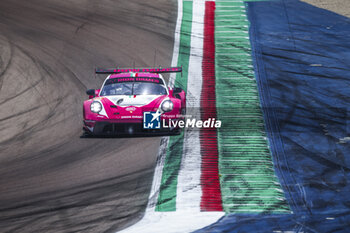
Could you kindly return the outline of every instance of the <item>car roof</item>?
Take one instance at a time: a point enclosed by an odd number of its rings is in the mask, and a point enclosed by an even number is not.
[[[145,77],[156,78],[160,78],[160,75],[156,73],[139,73],[127,72],[129,73],[125,73],[111,74],[109,77],[109,79],[115,78],[119,78],[134,77]]]

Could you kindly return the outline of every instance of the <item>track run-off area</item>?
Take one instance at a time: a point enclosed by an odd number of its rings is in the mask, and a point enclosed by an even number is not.
[[[216,222],[227,213],[244,213],[289,214],[291,211],[274,170],[274,165],[265,128],[263,113],[261,108],[257,84],[255,77],[249,35],[249,29],[245,1],[185,1],[179,0],[178,5],[178,16],[175,34],[175,42],[172,66],[183,66],[183,74],[170,76],[170,84],[183,88],[187,94],[187,114],[197,119],[206,120],[210,118],[221,120],[222,126],[218,129],[202,129],[185,128],[181,135],[162,138],[151,192],[144,219],[124,231],[127,232],[189,232],[202,228]]]

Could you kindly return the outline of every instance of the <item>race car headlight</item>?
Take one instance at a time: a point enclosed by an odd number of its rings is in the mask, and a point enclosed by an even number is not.
[[[102,106],[100,102],[96,101],[92,102],[90,107],[91,111],[95,113],[99,113],[102,109]]]
[[[173,102],[169,100],[167,100],[162,103],[161,108],[163,112],[168,112],[172,110],[173,110]]]

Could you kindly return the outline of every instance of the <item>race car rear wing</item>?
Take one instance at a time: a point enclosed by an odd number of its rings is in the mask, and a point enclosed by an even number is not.
[[[100,68],[96,68],[95,73],[98,74],[115,74],[119,73],[136,72],[155,73],[167,73],[178,72],[182,72],[182,67],[169,67],[167,68],[106,68],[108,69]]]

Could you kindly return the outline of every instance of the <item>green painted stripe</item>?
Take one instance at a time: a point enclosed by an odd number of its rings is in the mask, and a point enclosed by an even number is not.
[[[222,194],[223,206],[226,213],[258,213],[262,212],[285,213],[290,211],[275,173],[267,139],[266,140],[265,128],[260,103],[259,96],[252,63],[251,50],[248,31],[250,26],[245,13],[244,1],[220,1],[216,2],[215,36],[216,48],[216,80],[217,116],[222,122],[222,128],[218,130],[219,162],[220,179]]]
[[[183,143],[184,137],[183,132],[179,135],[170,137],[163,169],[160,190],[155,211],[176,211],[176,200],[177,180],[181,163],[182,156],[183,150]],[[192,2],[188,1],[183,1],[183,16],[181,24],[180,35],[180,43],[178,62],[178,66],[183,66],[182,78],[181,74],[177,74],[175,82],[175,86],[183,88],[186,92],[187,88],[188,69],[191,44],[192,15]]]

